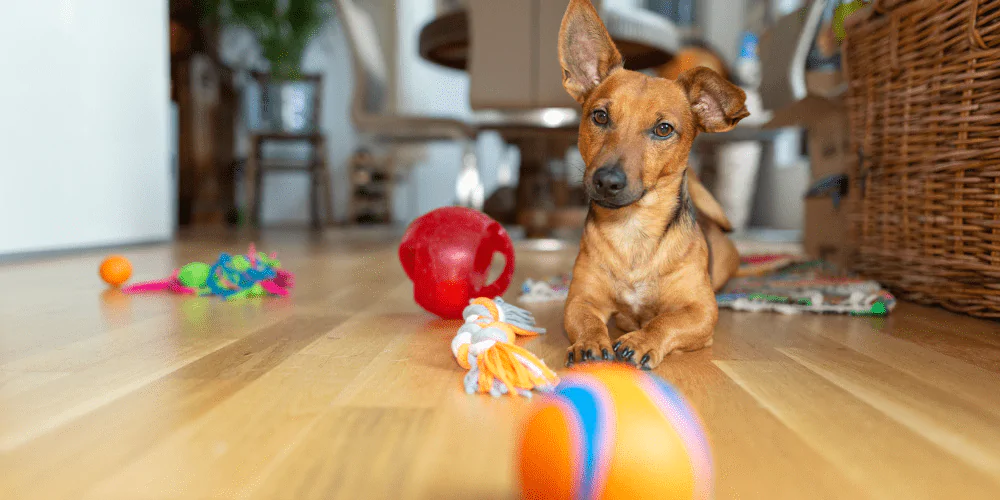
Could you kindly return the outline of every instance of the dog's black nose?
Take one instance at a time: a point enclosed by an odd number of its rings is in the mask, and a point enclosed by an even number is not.
[[[616,164],[616,165],[603,166],[596,171],[593,176],[593,182],[596,192],[601,196],[605,198],[611,198],[616,196],[622,192],[627,186],[627,176],[621,166]]]

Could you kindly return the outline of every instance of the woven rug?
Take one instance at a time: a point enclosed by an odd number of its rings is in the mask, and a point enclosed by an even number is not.
[[[844,314],[863,316],[885,316],[896,306],[896,299],[877,282],[852,276],[823,261],[804,261],[801,257],[785,254],[756,254],[742,257],[740,269],[717,299],[720,308],[752,312]],[[528,279],[522,284],[519,303],[533,303],[566,300],[571,274],[562,274],[539,280]]]
[[[767,311],[788,314],[810,313],[885,316],[896,306],[896,299],[877,282],[863,279],[844,272],[823,261],[794,262],[760,275],[746,275],[732,279],[723,292],[717,295],[719,307],[742,311],[758,312]]]

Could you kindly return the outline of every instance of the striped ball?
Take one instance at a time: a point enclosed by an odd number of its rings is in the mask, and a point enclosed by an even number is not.
[[[687,402],[674,388],[660,378],[624,365],[594,364],[581,366],[564,377],[554,393],[542,399],[524,425],[519,446],[518,470],[523,496],[528,499],[709,499],[713,497],[713,467],[710,449],[701,421]]]

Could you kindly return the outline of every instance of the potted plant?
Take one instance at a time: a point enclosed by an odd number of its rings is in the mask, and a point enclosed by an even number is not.
[[[202,0],[201,5],[202,20],[207,26],[214,27],[216,32],[219,28],[232,27],[247,29],[257,39],[261,55],[268,64],[269,82],[261,88],[262,106],[262,118],[266,127],[288,131],[296,131],[316,125],[303,123],[301,116],[312,116],[310,92],[319,92],[301,82],[303,56],[310,43],[334,11],[331,0]],[[242,68],[257,70],[265,68]]]

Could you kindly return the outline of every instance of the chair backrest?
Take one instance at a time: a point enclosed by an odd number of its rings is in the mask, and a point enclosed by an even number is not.
[[[351,50],[355,71],[354,101],[352,107],[352,114],[370,115],[383,113],[388,103],[388,76],[387,65],[372,15],[356,4],[355,0],[336,0],[340,16],[347,31],[348,44]]]
[[[759,50],[761,65],[761,76],[760,93],[764,109],[779,110],[806,98],[808,94],[806,79],[806,61],[817,35],[828,0],[811,0],[809,5],[779,19],[772,28],[765,33],[760,42]]]

